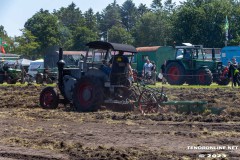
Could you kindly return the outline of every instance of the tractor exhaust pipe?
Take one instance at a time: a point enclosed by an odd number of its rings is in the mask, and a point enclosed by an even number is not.
[[[59,48],[59,61],[57,62],[58,70],[58,85],[61,92],[62,93],[64,92],[62,92],[64,87],[63,84],[64,86],[63,81],[63,70],[65,63],[63,59],[63,49],[61,48]]]
[[[216,60],[215,55],[215,50],[216,49],[212,48],[212,60]]]

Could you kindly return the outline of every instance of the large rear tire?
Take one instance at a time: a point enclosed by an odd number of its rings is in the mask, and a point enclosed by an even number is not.
[[[16,84],[16,80],[11,77],[12,76],[7,76],[6,80],[7,84]]]
[[[39,98],[40,104],[40,106],[44,109],[56,109],[58,105],[59,101],[59,94],[58,94],[56,89],[52,87],[47,87],[43,89],[40,94],[40,100]]]
[[[98,78],[94,77],[88,77],[88,76],[80,79],[75,86],[73,94],[73,104],[78,112],[87,112],[96,111],[100,106],[103,102],[104,93],[103,92],[103,85],[102,81]]]
[[[0,72],[0,84],[3,84],[4,82],[5,77],[4,72]]]
[[[172,85],[181,85],[185,83],[185,68],[184,70],[183,66],[176,62],[172,62],[174,63],[169,63],[171,64],[167,65],[166,70],[166,78],[168,83]]]
[[[211,71],[207,68],[202,68],[198,70],[196,74],[196,80],[198,85],[211,85],[212,81],[213,81],[213,77]]]

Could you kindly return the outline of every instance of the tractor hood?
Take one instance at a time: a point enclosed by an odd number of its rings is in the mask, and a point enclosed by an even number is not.
[[[116,51],[120,51],[129,52],[136,53],[137,51],[135,47],[134,46],[125,44],[113,43],[101,41],[92,41],[94,42],[90,42],[85,45],[89,47],[89,48],[102,49],[107,49],[105,50],[111,49]]]

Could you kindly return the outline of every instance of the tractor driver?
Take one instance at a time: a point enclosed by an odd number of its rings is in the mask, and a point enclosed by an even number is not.
[[[126,79],[126,71],[128,71],[131,78],[133,76],[133,72],[132,71],[131,65],[130,65],[128,57],[125,56],[123,51],[119,51],[119,53],[111,58],[109,62],[110,64],[111,69],[112,67],[111,73],[110,80],[111,78],[111,83],[124,83],[124,82]]]

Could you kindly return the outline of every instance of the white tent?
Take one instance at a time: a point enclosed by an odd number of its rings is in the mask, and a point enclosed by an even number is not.
[[[31,64],[29,63],[33,61],[32,60],[21,58],[23,59],[19,59],[18,62],[20,65],[25,66],[29,66]]]

